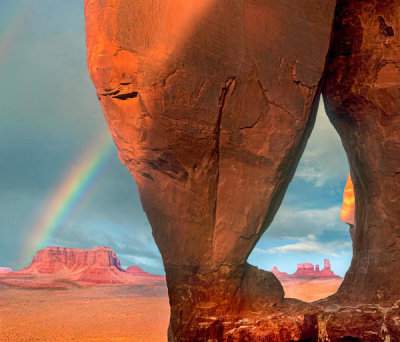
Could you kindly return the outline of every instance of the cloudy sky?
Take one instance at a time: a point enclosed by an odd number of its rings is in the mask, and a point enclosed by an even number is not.
[[[83,9],[83,0],[0,0],[0,265],[18,269],[28,264],[34,252],[27,251],[27,241],[32,237],[33,229],[49,205],[49,199],[65,178],[70,169],[100,132],[105,130],[105,120],[87,72]],[[270,270],[275,264],[282,271],[295,272],[297,262],[323,263],[323,258],[330,258],[333,269],[341,276],[345,273],[351,261],[351,244],[347,225],[339,221],[339,216],[343,190],[348,171],[347,159],[337,135],[320,106],[316,125],[298,169],[274,222],[259,242],[249,259],[252,264]],[[142,209],[135,184],[129,173],[119,161],[116,149],[112,146],[112,152],[105,155],[103,166],[79,206],[55,227],[55,232],[46,243],[65,247],[86,248],[102,245],[110,246],[117,254],[124,266],[137,265],[150,272],[163,274],[161,258],[151,235],[151,229]]]

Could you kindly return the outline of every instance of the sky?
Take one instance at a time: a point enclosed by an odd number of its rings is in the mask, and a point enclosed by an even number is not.
[[[35,251],[48,245],[77,248],[91,248],[102,245],[112,247],[124,267],[138,265],[146,271],[164,275],[161,257],[151,235],[151,228],[141,206],[136,186],[130,174],[118,159],[117,151],[107,130],[105,120],[87,71],[83,8],[83,0],[6,0],[0,2],[0,265],[19,269],[28,265]],[[274,221],[258,243],[248,259],[250,263],[267,270],[276,265],[282,271],[293,273],[300,262],[309,262],[322,265],[324,258],[330,258],[333,271],[343,276],[350,264],[352,253],[348,226],[339,220],[343,191],[348,172],[348,163],[339,138],[320,104],[315,127],[297,170]]]

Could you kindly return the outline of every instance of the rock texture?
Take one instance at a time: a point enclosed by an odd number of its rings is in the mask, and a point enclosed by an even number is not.
[[[183,341],[222,336],[235,327],[234,322],[248,316],[244,312],[269,311],[272,305],[283,305],[283,289],[273,274],[248,265],[246,261],[255,244],[270,223],[280,204],[313,126],[318,100],[319,86],[327,55],[335,1],[246,1],[144,0],[85,0],[85,7],[89,70],[122,161],[132,173],[136,181],[143,206],[153,229],[153,234],[164,261],[171,306],[170,340]],[[303,334],[297,326],[287,337]]]
[[[349,160],[355,195],[355,222],[353,236],[353,257],[351,265],[337,294],[337,300],[355,302],[386,302],[393,304],[400,296],[400,275],[398,271],[400,256],[400,169],[400,29],[400,1],[347,1],[339,0],[337,4],[334,29],[334,40],[331,49],[326,81],[323,92],[327,112],[333,124],[340,135]]]
[[[133,175],[164,262],[171,306],[170,341],[289,341],[306,340],[337,341],[354,340],[373,341],[395,336],[396,324],[378,306],[359,312],[356,305],[373,302],[387,303],[396,312],[393,302],[400,294],[398,263],[400,259],[399,224],[400,169],[399,146],[399,6],[398,1],[337,1],[334,29],[332,33],[335,1],[299,0],[203,0],[85,0],[88,67],[121,159]],[[333,123],[341,136],[349,159],[355,190],[356,215],[353,235],[354,255],[351,267],[337,295],[315,307],[284,299],[282,287],[274,275],[250,265],[246,261],[255,244],[273,219],[297,165],[313,126],[318,100],[322,87],[327,110]],[[352,328],[343,324],[352,312],[355,316]],[[328,65],[326,59],[330,45]]]

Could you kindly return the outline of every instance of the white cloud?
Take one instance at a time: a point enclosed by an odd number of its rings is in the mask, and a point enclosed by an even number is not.
[[[304,254],[317,253],[324,254],[330,256],[336,256],[347,253],[351,252],[351,242],[347,241],[337,240],[325,242],[318,241],[317,237],[311,234],[304,238],[299,238],[295,243],[274,247],[267,249],[255,248],[253,252],[260,254],[270,254],[293,253]]]
[[[329,208],[321,209],[311,209],[301,210],[288,206],[282,206],[279,210],[271,226],[267,231],[267,235],[271,237],[287,238],[288,237],[300,237],[321,232],[325,229],[342,231],[348,229],[347,226],[340,221],[340,214],[341,206],[333,206]]]

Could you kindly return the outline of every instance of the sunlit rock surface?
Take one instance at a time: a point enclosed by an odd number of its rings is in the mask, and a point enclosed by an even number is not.
[[[254,312],[274,312],[276,305],[284,305],[282,287],[273,274],[248,265],[246,260],[258,239],[268,226],[277,210],[303,150],[314,122],[318,102],[316,96],[327,56],[335,1],[216,1],[172,0],[166,1],[86,0],[85,7],[89,70],[121,158],[136,180],[144,209],[147,214],[165,265],[171,306],[170,340],[188,341],[197,338],[219,338],[228,332],[232,337],[243,333],[241,318],[250,319]],[[283,336],[276,325],[261,334],[272,338],[299,339],[308,325],[302,321],[289,321]]]
[[[346,339],[371,341],[397,335],[395,325],[380,307],[358,314],[357,304],[386,301],[390,306],[399,293],[398,269],[400,245],[397,232],[399,221],[399,175],[398,56],[399,5],[393,1],[338,1],[334,29],[332,33],[335,1],[245,0],[241,1],[149,0],[85,0],[88,68],[121,159],[133,175],[164,262],[171,306],[169,341],[288,341],[307,340],[336,341]],[[273,219],[295,170],[313,125],[322,79],[325,83],[323,90],[329,115],[340,134],[349,157],[356,195],[357,217],[353,234],[354,259],[338,295],[316,306],[284,299],[282,287],[273,274],[248,265],[246,261],[255,244]],[[343,322],[353,314],[352,329]],[[326,63],[332,36],[333,40],[327,68]]]
[[[350,225],[354,225],[354,214],[355,208],[354,189],[350,174],[349,173],[346,183],[343,195],[343,201],[340,215],[340,219],[344,222],[349,224]]]

